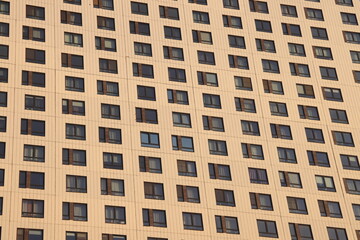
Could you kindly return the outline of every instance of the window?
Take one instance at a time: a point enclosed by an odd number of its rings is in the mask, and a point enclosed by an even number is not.
[[[333,60],[332,53],[330,48],[322,47],[313,46],[314,56],[314,57],[322,59],[331,60]]]
[[[45,29],[41,28],[37,28],[33,27],[23,26],[23,39],[28,40],[38,41],[41,42],[45,42]],[[9,33],[9,29],[7,29],[7,37]],[[0,29],[2,28],[1,25],[2,26],[0,22]],[[1,32],[0,34],[1,36]]]
[[[232,28],[241,29],[243,28],[242,23],[242,21],[240,17],[225,15],[223,15],[223,26],[226,27]]]
[[[204,107],[213,108],[221,109],[221,102],[220,97],[219,95],[207,94],[203,94],[203,101]]]
[[[26,48],[26,62],[36,63],[41,64],[45,64],[45,51],[43,50],[32,49]]]
[[[337,73],[335,68],[324,67],[320,67],[320,71],[322,79],[331,80],[338,80]]]
[[[66,139],[82,140],[86,140],[86,132],[85,125],[72,124],[66,123]]]
[[[44,218],[44,201],[42,200],[22,199],[22,212],[21,216],[24,217],[43,218]]]
[[[1,82],[3,83],[7,83],[8,81],[8,69],[6,68],[0,68],[0,84]]]
[[[133,68],[133,76],[148,78],[154,78],[154,74],[153,67],[152,65],[136,63],[134,63],[132,64]]]
[[[137,34],[141,35],[150,36],[150,25],[148,23],[138,22],[130,21],[130,33],[133,34]]]
[[[291,75],[295,76],[306,77],[310,77],[310,73],[308,65],[304,64],[293,63],[289,63],[291,74]]]
[[[31,229],[17,228],[17,240],[43,240],[43,230],[35,229]]]
[[[253,99],[239,98],[236,97],[234,98],[235,102],[236,111],[242,111],[252,113],[256,113],[256,109],[255,102]]]
[[[296,86],[299,98],[300,97],[311,98],[315,98],[315,96],[314,92],[313,87],[312,85],[296,84]]]
[[[191,127],[191,121],[190,114],[177,112],[172,112],[173,126],[182,127],[192,128]]]
[[[209,14],[206,12],[195,11],[191,12],[193,13],[193,22],[195,23],[206,24],[210,24]]]
[[[319,209],[320,211],[320,215],[324,217],[338,218],[342,218],[342,213],[341,211],[340,204],[337,202],[330,201],[318,200]]]
[[[83,46],[83,39],[82,34],[71,33],[65,32],[64,35],[64,41],[66,45],[69,45],[81,47]]]
[[[87,233],[85,232],[72,232],[66,231],[66,240],[85,240],[89,239],[87,237]]]
[[[342,102],[343,100],[341,92],[341,90],[337,88],[333,88],[323,87],[322,88],[323,95],[325,100],[333,101],[337,101]]]
[[[356,220],[360,220],[360,205],[358,204],[352,204],[353,210],[355,217]]]
[[[310,225],[301,224],[293,223],[289,223],[289,227],[292,240],[293,239],[300,240],[304,239],[305,240],[313,240],[313,237],[311,227]]]
[[[85,221],[87,221],[87,204],[79,203],[77,203],[63,202],[63,220]]]
[[[260,237],[265,237],[278,238],[277,227],[276,228],[276,223],[275,221],[261,220],[258,219],[257,221],[258,231]]]
[[[142,86],[138,85],[137,87],[138,99],[154,101],[156,100],[155,89],[154,87]]]
[[[84,65],[83,56],[70,54],[64,53],[61,54],[62,67],[66,67],[80,69],[84,69]]]
[[[333,177],[328,176],[324,176],[316,175],[315,178],[317,185],[319,191],[329,191],[334,192],[336,191],[333,179]]]
[[[206,116],[202,116],[203,124],[203,126],[204,130],[208,130],[224,132],[224,126],[223,119],[219,117]]]
[[[322,131],[321,129],[307,128],[305,128],[306,138],[307,136],[307,141],[310,142],[325,143],[325,142]]]
[[[121,129],[99,127],[99,142],[102,142],[116,144],[122,144],[122,142]]]
[[[74,12],[66,11],[61,10],[61,23],[73,25],[82,26],[82,15],[83,14]]]
[[[240,90],[244,90],[251,91],[253,90],[252,85],[251,79],[247,77],[244,77],[234,76],[235,86],[236,89]]]
[[[249,194],[250,198],[251,206],[252,209],[259,209],[264,210],[273,211],[273,207],[271,195],[267,194],[255,193],[250,192]]]
[[[326,167],[330,167],[329,158],[328,160],[328,155],[326,152],[312,151],[308,150],[307,153],[308,158],[309,162],[310,165],[317,166]]]
[[[71,149],[63,148],[62,151],[62,161],[64,165],[87,166],[86,165],[86,152],[85,150]]]
[[[197,177],[196,163],[192,161],[178,160],[177,159],[178,175],[181,176],[186,176],[193,177]]]
[[[226,156],[228,155],[227,150],[227,148],[226,141],[214,140],[209,139],[208,142],[209,149],[209,153],[213,155],[221,155]]]
[[[212,44],[212,37],[211,32],[201,31],[196,30],[192,30],[193,42],[197,43]]]
[[[169,66],[168,71],[169,81],[182,82],[186,82],[186,73],[184,69],[174,68],[170,68]]]
[[[182,213],[183,217],[183,225],[185,230],[198,230],[203,231],[204,229],[203,230],[202,214],[198,213],[194,213],[184,212]]]
[[[178,90],[167,89],[168,102],[171,103],[181,104],[185,105],[189,105],[188,94],[186,91],[182,91]]]
[[[242,132],[245,135],[249,135],[260,136],[260,132],[258,122],[250,121],[241,120]]]
[[[28,135],[41,136],[45,136],[45,121],[34,120],[28,119],[21,119],[21,134]]]
[[[235,202],[234,195],[233,191],[230,190],[216,189],[215,190],[216,203],[217,205],[228,206],[235,206]]]
[[[77,5],[81,5],[81,0],[63,0],[64,3],[72,4]]]
[[[161,160],[160,158],[144,156],[139,156],[139,164],[140,172],[160,173],[162,173],[162,167]]]
[[[126,235],[122,235],[106,234],[102,234],[102,240],[125,240],[127,239]]]
[[[301,37],[302,36],[300,27],[299,25],[284,23],[282,23],[282,27],[283,33],[284,35],[288,35]]]
[[[262,184],[269,184],[267,174],[266,169],[248,168],[248,169],[250,180],[251,183]]]
[[[10,13],[10,2],[4,1],[0,1],[0,14],[9,15]]]
[[[248,70],[249,68],[248,58],[243,56],[240,56],[228,55],[229,64],[230,68],[233,68],[244,69]]]
[[[125,207],[113,206],[105,206],[105,223],[122,224],[126,224],[126,220]]]
[[[29,95],[25,95],[25,109],[27,110],[44,111],[45,111],[45,97],[39,96]]]
[[[131,11],[133,14],[146,15],[147,17],[148,13],[148,5],[146,3],[134,2],[132,0],[131,5]]]
[[[103,152],[103,167],[107,169],[117,169],[122,170],[123,168],[123,155],[118,153],[115,153]]]
[[[0,215],[4,214],[3,213],[3,197],[0,197]],[[1,227],[0,229],[0,234],[1,232]]]
[[[285,103],[273,102],[269,102],[270,109],[271,115],[277,116],[281,116],[286,117],[288,116],[286,104]]]
[[[62,99],[62,113],[64,114],[68,114],[85,116],[85,102],[83,101],[72,100],[66,99]]]
[[[136,108],[136,121],[138,122],[142,122],[156,124],[158,123],[157,112],[158,111],[154,109]]]
[[[166,18],[174,20],[179,20],[179,13],[177,8],[170,7],[164,6],[159,6],[160,16],[162,18]]]
[[[120,120],[120,106],[117,105],[105,104],[102,103],[101,106],[101,114],[102,118],[115,119],[116,119]]]
[[[176,27],[174,27],[164,26],[164,32],[165,38],[169,39],[178,40],[182,40],[181,31],[181,29]]]
[[[143,219],[143,226],[163,227],[167,228],[166,214],[165,210],[147,209],[142,209]]]
[[[208,164],[209,170],[210,179],[228,180],[232,181],[231,180],[231,176],[230,167],[229,165],[215,164],[210,163]]]
[[[33,145],[29,145],[25,144],[24,147],[23,155],[23,159],[24,161],[41,162],[45,162],[45,147],[43,146]]]
[[[300,44],[290,43],[288,43],[289,53],[291,55],[299,56],[303,56],[305,57],[306,55],[304,45]]]
[[[282,187],[300,188],[302,188],[302,185],[300,175],[299,173],[289,172],[279,171],[279,175],[280,181]]]
[[[312,37],[315,39],[326,40],[330,39],[328,37],[327,30],[324,28],[311,27],[311,29]]]
[[[97,25],[98,29],[108,30],[115,31],[115,22],[114,18],[110,18],[101,16],[97,16]]]
[[[263,70],[264,72],[275,73],[280,73],[280,71],[279,66],[277,61],[271,60],[262,59],[262,64]]]
[[[246,158],[258,159],[263,160],[264,158],[262,147],[261,145],[251,144],[245,143],[241,143],[243,157]]]
[[[271,124],[270,125],[272,136],[273,138],[277,138],[293,140],[292,139],[291,129],[289,125]]]
[[[116,39],[100,37],[95,37],[95,46],[97,50],[102,50],[116,52],[117,50],[116,43]]]
[[[27,85],[39,87],[45,87],[45,73],[36,72],[22,71],[22,85]]]
[[[358,25],[358,23],[357,19],[356,14],[355,14],[340,12],[343,24]]]
[[[352,0],[335,0],[336,4],[341,5],[347,6],[351,6],[352,8],[353,4]]]
[[[0,92],[0,107],[7,107],[7,92]]]
[[[223,7],[226,8],[235,9],[239,9],[239,5],[238,0],[223,0]]]
[[[6,143],[4,142],[0,142],[0,158],[3,158],[1,159],[5,158],[6,147]]]
[[[98,80],[97,83],[97,93],[103,95],[115,96],[119,96],[119,90],[118,83],[114,82],[104,81]]]
[[[218,82],[217,75],[216,73],[203,72],[197,71],[198,82],[200,85],[204,85],[217,87],[218,86]]]
[[[352,134],[349,132],[332,131],[333,138],[334,142],[335,145],[346,146],[353,147],[355,146],[353,141]]]
[[[1,116],[0,117],[0,132],[6,132],[7,126],[6,127],[7,123],[7,117]]]
[[[346,230],[342,228],[339,228],[327,227],[327,231],[329,236],[329,239],[334,240],[348,240]]]
[[[268,6],[267,7],[267,2],[254,0],[249,0],[250,10],[253,12],[265,13],[269,13]]]
[[[240,36],[230,35],[228,35],[229,46],[235,48],[245,49],[246,48],[245,41],[244,37]]]
[[[194,152],[193,138],[191,137],[181,136],[173,135],[171,136],[172,142],[172,148],[173,150],[177,150],[189,152]]]
[[[304,8],[306,17],[308,19],[322,21],[324,21],[324,19],[323,15],[322,10],[318,9],[308,8]]]
[[[198,63],[200,64],[215,65],[215,57],[213,52],[197,51],[198,59]]]
[[[287,197],[287,201],[289,210],[290,213],[303,214],[308,214],[306,203],[304,198]]]
[[[4,169],[0,169],[0,186],[4,186],[5,171]]]
[[[355,82],[358,83],[360,82],[360,71],[353,71],[353,74]]]
[[[199,189],[198,187],[190,186],[176,185],[177,193],[177,197],[179,202],[185,202],[196,203],[200,203]]]
[[[9,46],[5,45],[1,45],[0,43],[0,59],[9,59]]]
[[[215,215],[216,228],[218,233],[238,234],[240,233],[239,231],[238,222],[236,217],[222,216]]]
[[[352,179],[344,179],[345,188],[347,193],[352,194],[360,195],[360,180]]]
[[[160,142],[159,135],[158,133],[146,132],[140,132],[141,146],[143,147],[160,148]]]
[[[202,5],[207,5],[207,0],[188,0],[189,3],[201,4]]]
[[[276,53],[275,42],[271,40],[259,39],[255,39],[256,43],[257,51],[262,51],[267,52]]]
[[[45,8],[36,6],[26,5],[26,17],[38,20],[45,20]]]
[[[344,38],[345,42],[350,43],[356,44],[360,44],[360,33],[356,32],[343,31]]]
[[[360,170],[360,166],[359,164],[358,157],[353,155],[348,155],[340,154],[340,158],[342,163],[342,165],[344,169],[353,170]]]
[[[95,0],[94,3],[94,7],[96,8],[100,8],[108,10],[112,10],[114,9],[113,4],[113,0]]]
[[[116,74],[118,73],[117,60],[115,60],[105,59],[99,58],[99,70],[100,72],[104,72]]]
[[[101,195],[106,195],[121,196],[125,196],[124,181],[124,180],[117,179],[101,178]]]
[[[19,174],[19,188],[23,188],[40,189],[45,189],[45,174],[40,172],[32,172],[20,171]]]
[[[296,152],[295,154],[295,149],[291,148],[287,148],[277,147],[277,148],[279,159],[280,162],[293,163],[297,163]]]
[[[351,58],[353,63],[360,63],[360,52],[356,51],[350,51]]]
[[[255,19],[255,26],[257,31],[264,32],[272,33],[271,21],[270,23],[270,21],[260,20]]]
[[[152,55],[152,49],[151,44],[144,43],[138,42],[134,42],[134,51],[135,55],[146,56],[147,56],[151,57]]]
[[[300,118],[304,119],[315,120],[320,120],[319,114],[317,108],[317,107],[310,106],[298,105],[298,109],[300,117]]]
[[[281,4],[280,7],[281,5],[281,11],[283,16],[293,17],[297,18],[298,16],[296,6],[288,5]]]
[[[163,46],[164,58],[165,59],[169,59],[181,61],[184,61],[183,49],[182,48],[178,48],[174,47]]]
[[[66,192],[73,192],[86,193],[87,191],[87,180],[86,176],[80,176],[70,175],[66,175]]]

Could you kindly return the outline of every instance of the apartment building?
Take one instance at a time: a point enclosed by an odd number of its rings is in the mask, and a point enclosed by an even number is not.
[[[236,239],[251,240],[279,239],[286,240],[360,240],[360,123],[360,26],[360,2],[356,0],[52,0],[0,0],[0,239],[5,240],[228,240]]]

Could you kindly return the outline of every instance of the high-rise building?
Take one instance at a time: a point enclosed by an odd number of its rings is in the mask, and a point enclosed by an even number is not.
[[[360,169],[358,158],[360,154],[360,26],[360,0],[0,0],[0,240],[213,240],[217,239],[346,240],[360,239]]]

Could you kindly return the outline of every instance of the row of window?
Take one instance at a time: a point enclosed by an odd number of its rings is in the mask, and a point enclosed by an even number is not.
[[[143,209],[143,226],[163,227],[167,227],[166,218],[166,214],[164,210],[150,209]],[[237,218],[236,217],[215,215],[216,231],[219,233],[236,234],[240,234]],[[291,239],[302,239],[313,240],[312,228],[308,224],[288,223]],[[203,225],[202,214],[198,213],[182,212],[183,222],[183,226],[185,230],[196,230],[203,231],[204,229]],[[278,238],[278,234],[276,222],[270,220],[256,219],[259,237]],[[17,228],[17,240],[43,240],[44,231],[41,229],[33,229]],[[327,227],[328,239],[333,240],[348,240],[346,229],[333,227]],[[125,221],[125,217],[121,215],[122,211],[126,211],[121,207],[107,206],[105,213],[108,214],[110,218],[105,220],[113,221],[113,217],[118,217],[120,221]],[[66,231],[66,240],[88,240],[88,232],[76,232]],[[127,239],[125,235],[106,234],[102,234],[102,240],[125,240]],[[148,237],[147,240],[167,240],[167,238],[158,238]],[[358,240],[360,236],[360,231],[356,230]]]

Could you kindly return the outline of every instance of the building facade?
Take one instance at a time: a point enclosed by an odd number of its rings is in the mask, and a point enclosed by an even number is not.
[[[49,0],[0,0],[0,223],[2,240],[175,240],[243,239],[344,240],[360,239],[360,168],[358,159],[360,142],[360,85],[360,2],[356,0]]]

